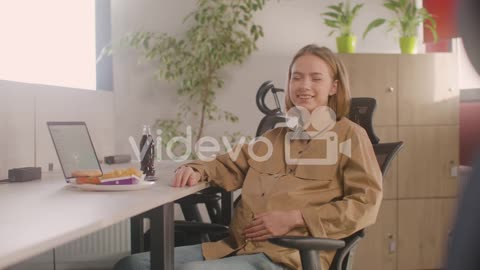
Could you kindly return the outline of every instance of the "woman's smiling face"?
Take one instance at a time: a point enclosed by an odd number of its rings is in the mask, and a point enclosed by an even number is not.
[[[319,57],[311,54],[307,54],[299,57],[293,64],[291,70],[290,79],[288,83],[289,87],[289,95],[290,99],[295,106],[300,106],[305,108],[311,112],[316,108],[320,106],[327,106],[328,102],[328,97],[335,94],[337,90],[337,81],[333,79],[332,73],[326,62]]]

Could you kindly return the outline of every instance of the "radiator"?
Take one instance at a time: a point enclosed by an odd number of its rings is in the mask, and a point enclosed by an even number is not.
[[[99,231],[61,246],[55,249],[55,254],[57,262],[61,263],[64,262],[76,262],[100,260],[113,258],[130,253],[130,224],[129,219],[121,222]]]

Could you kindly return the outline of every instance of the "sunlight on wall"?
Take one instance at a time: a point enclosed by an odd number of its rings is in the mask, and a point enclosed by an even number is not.
[[[70,1],[60,0],[2,0],[2,8],[0,8],[0,31],[2,38],[0,45],[0,79],[6,80],[40,84],[53,85],[95,90],[96,86],[95,43],[95,0]]]

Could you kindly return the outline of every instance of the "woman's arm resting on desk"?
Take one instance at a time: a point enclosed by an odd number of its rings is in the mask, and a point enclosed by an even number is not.
[[[201,174],[190,167],[186,166],[182,166],[177,169],[173,178],[170,184],[174,187],[184,187],[185,185],[192,186],[196,184],[200,181],[201,177]]]

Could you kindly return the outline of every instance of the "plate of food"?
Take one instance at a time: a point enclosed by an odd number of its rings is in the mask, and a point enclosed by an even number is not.
[[[140,190],[152,187],[155,182],[145,181],[145,174],[138,170],[134,168],[130,168],[126,169],[117,169],[109,173],[101,175],[86,175],[81,172],[76,173],[75,180],[70,182],[71,185],[77,188],[88,191],[123,191]]]

